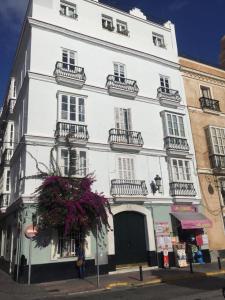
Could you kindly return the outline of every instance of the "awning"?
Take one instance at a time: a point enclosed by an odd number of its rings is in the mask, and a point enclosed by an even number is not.
[[[200,213],[194,212],[173,212],[175,213],[170,213],[178,220],[179,220],[183,229],[188,229],[207,228],[212,227],[212,223],[207,217]]]

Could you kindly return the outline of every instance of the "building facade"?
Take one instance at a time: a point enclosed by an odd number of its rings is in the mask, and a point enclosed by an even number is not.
[[[225,248],[224,215],[224,179],[225,155],[224,148],[225,142],[224,137],[225,117],[224,119],[225,109],[225,71],[218,68],[185,58],[180,58],[181,69],[183,76],[187,102],[191,124],[197,163],[197,171],[201,188],[202,202],[206,215],[212,222],[212,227],[208,228],[209,246],[210,250],[220,250],[221,256]]]
[[[199,217],[207,223],[207,219],[201,214],[201,201],[190,124],[188,117],[182,78],[180,74],[174,25],[169,21],[163,24],[153,23],[137,8],[126,13],[92,0],[68,1],[32,0],[28,8],[12,72],[12,84],[4,103],[1,119],[3,143],[2,151],[12,137],[13,141],[10,164],[2,163],[2,199],[7,196],[7,202],[1,201],[1,265],[16,278],[26,282],[28,270],[29,240],[23,235],[27,225],[32,224],[32,217],[35,213],[36,198],[35,191],[42,181],[36,177],[40,172],[40,168],[44,172],[52,172],[52,160],[56,161],[62,176],[84,176],[89,173],[94,173],[96,180],[93,189],[105,194],[110,200],[113,216],[109,215],[109,222],[113,230],[106,233],[101,243],[101,272],[115,271],[118,265],[130,264],[144,262],[151,266],[161,265],[162,238],[161,229],[166,227],[168,241],[163,244],[170,249],[170,264],[175,265],[172,245],[172,238],[177,241],[180,236],[191,234],[188,230],[206,226],[200,220],[198,225],[189,219],[189,226],[184,224],[191,215],[194,220]],[[46,232],[46,247],[38,247],[32,241],[32,268],[31,281],[36,282],[75,277],[77,271],[75,265],[76,255],[74,246],[75,240],[74,236],[62,237],[58,231],[49,236]],[[91,233],[87,238],[86,257],[86,273],[92,275],[95,271],[96,241]],[[12,100],[13,106],[12,113],[6,119],[5,114]],[[8,180],[11,186],[5,191]],[[202,248],[207,253],[207,243]]]

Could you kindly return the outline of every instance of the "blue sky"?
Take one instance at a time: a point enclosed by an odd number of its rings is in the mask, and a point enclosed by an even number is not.
[[[201,59],[213,65],[218,65],[219,60],[220,42],[221,37],[225,34],[225,0],[136,0],[101,0],[100,2],[116,7],[123,10],[128,11],[134,7],[138,7],[147,15],[150,20],[171,20],[176,26],[177,41],[180,54],[184,54],[197,59]],[[5,94],[9,76],[17,43],[26,6],[28,0],[6,0],[1,2],[0,11],[0,102],[2,101]]]

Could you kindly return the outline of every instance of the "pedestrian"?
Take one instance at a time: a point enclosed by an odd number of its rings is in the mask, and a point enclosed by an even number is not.
[[[84,243],[81,243],[79,247],[77,255],[78,255],[78,258],[76,263],[78,270],[78,276],[80,279],[84,279],[85,275],[85,250]]]

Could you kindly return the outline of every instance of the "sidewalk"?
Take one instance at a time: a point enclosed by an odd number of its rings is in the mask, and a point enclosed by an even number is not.
[[[154,284],[158,284],[164,282],[175,284],[178,280],[196,278],[194,279],[210,276],[218,276],[224,274],[224,284],[225,282],[225,261],[222,262],[222,271],[219,270],[217,263],[214,263],[202,265],[193,265],[193,269],[194,273],[190,273],[190,268],[178,269],[179,268],[164,269],[153,269],[143,270],[143,281],[140,281],[140,275],[138,269],[135,271],[132,269],[125,273],[120,273],[109,275],[104,275],[100,276],[100,286],[98,290],[97,285],[97,277],[88,277],[83,280],[75,279],[36,284],[29,286],[25,284],[19,284],[13,281],[10,276],[2,271],[0,271],[0,299],[11,300],[43,299],[47,297],[70,295],[82,293],[91,293],[98,292],[102,290],[109,290],[113,289],[135,287]]]
[[[97,287],[97,277],[88,277],[83,280],[77,279],[37,284],[41,287],[47,292],[52,295],[70,295],[80,293],[94,292],[98,290],[103,290],[108,290],[118,288],[141,286],[153,284],[158,284],[164,282],[170,283],[175,282],[182,279],[200,278],[200,277],[225,275],[225,262],[222,262],[222,270],[218,270],[218,264],[214,263],[202,265],[193,265],[193,269],[194,273],[190,273],[190,268],[177,269],[179,268],[163,269],[154,269],[143,271],[143,281],[140,281],[140,276],[139,271],[124,273],[121,274],[105,275],[100,276],[100,285],[99,289]]]

